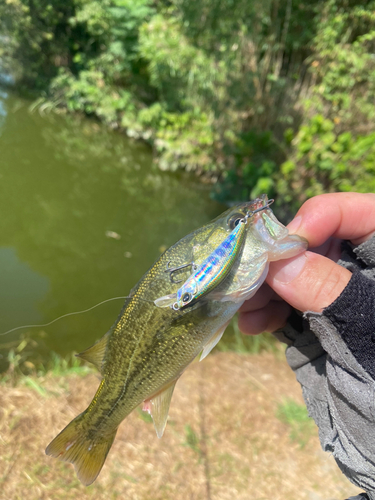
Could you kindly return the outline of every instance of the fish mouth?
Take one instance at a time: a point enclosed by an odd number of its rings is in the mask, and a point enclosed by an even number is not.
[[[261,196],[255,199],[245,203],[241,207],[246,215],[250,217],[255,213],[256,213],[268,208],[273,202],[273,200],[269,200],[267,194],[262,194]]]

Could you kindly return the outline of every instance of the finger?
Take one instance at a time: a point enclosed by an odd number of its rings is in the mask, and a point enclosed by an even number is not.
[[[272,301],[260,310],[239,313],[238,325],[241,332],[246,334],[253,335],[259,334],[265,332],[265,331],[272,332],[282,327],[286,324],[288,318],[291,313],[291,307],[284,302],[276,301]]]
[[[342,240],[336,239],[338,238],[330,237],[326,242],[319,246],[312,249],[313,252],[318,254],[323,255],[337,262],[341,256],[341,246]]]
[[[271,263],[269,272],[267,278],[267,282],[280,297],[293,307],[303,312],[307,311],[322,312],[322,310],[333,302],[341,293],[348,283],[352,275],[350,271],[340,266],[328,258],[312,252],[307,251],[296,257],[282,261]]]
[[[329,237],[333,236],[337,238],[352,240],[357,244],[369,238],[375,231],[375,193],[369,193],[365,194],[357,193],[335,193],[320,195],[312,198],[305,202],[298,212],[295,218],[288,227],[291,233],[296,233],[306,238],[309,242],[309,247],[315,247],[324,243]]]
[[[255,296],[248,300],[246,300],[239,310],[241,312],[245,312],[254,311],[262,308],[268,304],[272,299],[276,300],[277,295],[265,282],[260,288],[255,295]]]

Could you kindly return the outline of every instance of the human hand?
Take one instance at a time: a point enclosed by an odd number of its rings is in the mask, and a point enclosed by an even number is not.
[[[336,263],[339,258],[341,240],[351,240],[353,244],[361,244],[375,233],[375,194],[343,193],[317,195],[304,203],[288,227],[290,234],[297,234],[307,239],[314,252],[307,251],[295,257],[271,263],[266,282],[252,299],[245,302],[241,308],[238,322],[240,330],[247,334],[257,334],[266,331],[272,332],[285,325],[293,307],[303,312],[308,311],[320,312],[337,298],[347,285],[351,277],[351,272]]]

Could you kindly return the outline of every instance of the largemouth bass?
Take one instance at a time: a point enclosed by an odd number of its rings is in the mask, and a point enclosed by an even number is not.
[[[90,485],[97,477],[113,442],[119,425],[125,417],[141,403],[151,413],[158,438],[162,436],[166,425],[170,403],[176,382],[186,368],[201,351],[202,360],[219,341],[230,320],[245,300],[253,296],[266,277],[269,262],[294,256],[307,248],[307,242],[296,235],[289,236],[287,229],[276,219],[268,205],[268,198],[264,195],[260,198],[231,208],[205,226],[190,233],[164,252],[130,293],[116,322],[101,340],[78,356],[93,363],[101,372],[103,378],[89,407],[62,430],[46,449],[46,454],[73,463],[81,483]],[[239,220],[250,219],[244,226],[245,233],[243,242],[226,277],[206,295],[192,305],[177,310],[172,307],[157,307],[153,302],[163,296],[177,293],[180,286],[178,282],[187,280],[191,273],[189,262],[200,268],[202,264],[234,229]]]
[[[208,293],[225,279],[236,259],[237,254],[241,247],[246,233],[245,227],[253,213],[246,218],[242,219],[238,218],[234,228],[218,247],[204,260],[199,268],[193,262],[187,265],[192,266],[195,271],[193,275],[188,278],[176,294],[172,294],[161,297],[154,301],[154,304],[159,307],[171,307],[175,310],[191,305]],[[170,269],[169,272],[175,272],[186,266],[179,266],[178,268]]]

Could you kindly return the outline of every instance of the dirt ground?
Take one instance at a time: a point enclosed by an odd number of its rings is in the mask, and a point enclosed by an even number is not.
[[[335,464],[334,459],[321,451],[315,427],[311,430],[306,445],[290,437],[291,427],[277,417],[277,408],[286,398],[302,404],[301,391],[285,361],[276,359],[272,353],[254,356],[229,353],[214,353],[201,363],[195,362],[181,378],[176,387],[171,406],[168,424],[163,438],[159,440],[147,415],[138,410],[134,411],[121,426],[103,469],[95,483],[87,488],[80,484],[71,465],[46,456],[44,450],[49,441],[74,417],[87,406],[98,385],[97,375],[58,377],[51,375],[35,380],[41,389],[37,390],[20,382],[15,388],[7,384],[0,386],[0,498],[10,500],[63,499],[190,500],[342,500],[359,492],[341,473]]]

